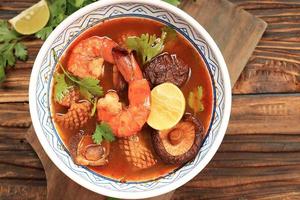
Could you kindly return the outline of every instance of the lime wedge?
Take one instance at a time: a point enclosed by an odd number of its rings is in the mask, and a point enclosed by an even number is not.
[[[23,11],[18,15],[11,19],[9,21],[16,31],[21,34],[25,35],[29,35],[37,32],[43,28],[47,23],[49,19],[50,15],[48,6],[46,1],[45,0],[41,0],[41,1],[35,4],[29,8]]]

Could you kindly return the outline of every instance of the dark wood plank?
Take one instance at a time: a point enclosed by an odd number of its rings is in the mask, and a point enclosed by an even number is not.
[[[5,179],[1,178],[0,181],[0,199],[3,200],[21,200],[19,199],[26,200],[42,200],[46,199],[46,189],[45,191],[46,185],[46,181],[44,180],[37,180],[17,179]]]
[[[287,134],[299,134],[300,126],[299,119],[300,121],[300,94],[288,94],[286,95],[242,95],[234,96],[233,99],[232,109],[229,127],[228,128],[227,133],[232,134],[256,134],[263,133],[274,134],[278,133]]]
[[[240,7],[261,18],[269,24],[262,39],[255,50],[234,89],[234,93],[238,94],[242,93],[245,94],[254,93],[299,92],[300,90],[300,41],[299,37],[300,31],[300,18],[299,14],[300,6],[298,0],[264,0],[260,1],[240,0],[230,0]]]
[[[228,66],[232,84],[235,83],[246,64],[267,26],[267,24],[262,20],[253,16],[225,0],[199,0],[197,1],[184,1],[182,7],[185,11],[195,18],[210,34],[213,37],[220,49]],[[237,42],[237,37],[240,40]]]
[[[29,126],[31,123],[31,119],[30,117],[28,103],[11,103],[7,104],[0,104],[0,126],[19,127],[29,127]]]

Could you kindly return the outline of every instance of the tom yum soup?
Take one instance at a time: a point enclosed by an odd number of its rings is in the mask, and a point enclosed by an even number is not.
[[[158,22],[142,18],[130,18],[126,17],[104,21],[82,33],[69,47],[58,62],[54,75],[52,98],[52,115],[57,129],[72,158],[77,165],[86,166],[97,174],[122,182],[133,181],[145,181],[159,178],[181,167],[186,163],[194,159],[199,151],[211,120],[213,103],[211,79],[201,56],[193,46],[178,32]]]

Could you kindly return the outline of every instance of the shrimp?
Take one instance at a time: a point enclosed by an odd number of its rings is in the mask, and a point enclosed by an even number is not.
[[[146,122],[148,118],[150,111],[150,87],[148,82],[145,78],[144,80],[141,70],[134,57],[132,53],[128,53],[128,51],[119,47],[112,48],[112,53],[114,60],[115,64],[127,83],[128,83],[128,92],[129,106],[127,107],[123,106],[119,99],[118,94],[114,91],[110,91],[106,94],[104,98],[99,99],[97,103],[97,110],[98,120],[108,123],[111,127],[114,133],[118,137],[126,137],[134,135],[138,133],[142,128]]]
[[[104,67],[103,63],[106,61],[110,63],[114,64],[114,59],[112,55],[112,49],[118,46],[118,44],[109,38],[107,37],[92,36],[92,37],[83,40],[76,44],[72,50],[67,64],[67,70],[77,77],[82,78],[90,77],[94,78],[99,79],[103,73]]]

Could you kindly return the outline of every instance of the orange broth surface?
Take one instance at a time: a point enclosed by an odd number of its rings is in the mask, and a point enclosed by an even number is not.
[[[201,56],[191,44],[184,37],[177,33],[177,37],[167,42],[163,52],[168,52],[171,54],[175,54],[187,64],[191,69],[191,76],[185,85],[181,89],[187,99],[190,91],[194,90],[200,84],[203,88],[203,97],[202,101],[204,105],[204,111],[196,114],[204,126],[207,133],[209,127],[212,113],[213,103],[212,86],[211,79]],[[145,141],[158,161],[154,166],[147,169],[139,169],[127,161],[118,145],[118,139],[111,143],[111,148],[107,165],[98,167],[88,167],[93,171],[101,175],[115,180],[124,181],[142,181],[153,180],[166,175],[181,166],[164,164],[155,153],[152,146],[151,131],[155,131],[146,125],[139,134],[141,139]],[[66,66],[70,52],[77,43],[82,40],[92,36],[106,36],[112,39],[121,45],[126,37],[132,35],[138,36],[145,33],[154,34],[160,37],[162,28],[166,25],[150,19],[131,17],[123,17],[104,21],[83,32],[68,48],[60,60],[63,65]],[[71,135],[78,134],[80,131],[90,135],[94,132],[97,121],[94,117],[82,130],[71,131],[57,124],[55,124],[62,139],[67,148],[69,148]],[[105,92],[113,88],[112,77],[112,65],[105,62],[105,68],[104,77],[99,81]],[[52,114],[66,112],[66,109],[56,103],[52,96]],[[192,113],[192,109],[187,104],[186,111]],[[126,94],[120,94],[120,98],[128,96],[126,91]],[[123,98],[123,102],[127,102],[126,98]]]

